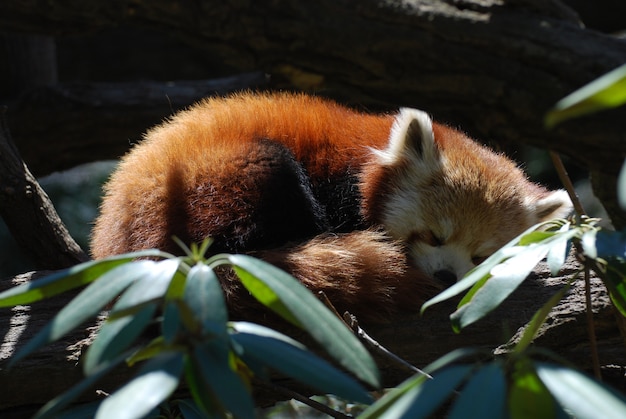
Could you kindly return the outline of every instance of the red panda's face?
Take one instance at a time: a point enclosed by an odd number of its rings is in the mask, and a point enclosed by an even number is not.
[[[431,276],[448,283],[459,279],[472,268],[526,229],[543,220],[567,215],[572,206],[564,191],[550,192],[530,182],[511,160],[474,142],[456,130],[434,124],[424,112],[404,109],[397,117],[387,149],[374,151],[382,168],[383,183],[387,185],[383,208],[379,209],[378,219],[392,236],[405,242],[415,264]]]

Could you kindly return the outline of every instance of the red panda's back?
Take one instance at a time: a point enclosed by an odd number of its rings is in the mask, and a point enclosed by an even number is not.
[[[393,117],[360,114],[330,102],[304,95],[278,94],[238,94],[225,99],[209,99],[172,117],[169,121],[148,131],[143,141],[124,157],[105,188],[106,195],[93,233],[92,252],[96,258],[152,247],[171,250],[171,236],[175,234],[186,240],[200,241],[205,235],[246,236],[258,217],[271,224],[285,225],[283,234],[307,234],[319,228],[317,208],[310,209],[311,203],[306,191],[297,189],[302,177],[308,176],[311,182],[329,183],[357,170],[369,154],[366,146],[383,147],[387,140]],[[289,217],[302,218],[301,225],[289,226]],[[304,173],[289,160],[293,157],[304,166]],[[310,210],[311,214],[297,215],[292,212]]]

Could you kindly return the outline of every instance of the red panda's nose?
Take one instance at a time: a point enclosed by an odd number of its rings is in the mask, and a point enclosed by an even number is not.
[[[438,270],[440,271],[436,271],[433,275],[435,279],[441,282],[446,286],[450,286],[457,282],[457,277],[455,273],[449,270]]]

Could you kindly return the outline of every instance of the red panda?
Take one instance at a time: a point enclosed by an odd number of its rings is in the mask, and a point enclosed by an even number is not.
[[[416,309],[442,283],[454,281],[483,259],[536,222],[566,215],[572,208],[565,191],[551,191],[531,182],[512,161],[477,143],[455,129],[433,122],[425,112],[405,108],[394,114],[368,114],[351,110],[334,102],[302,94],[272,93],[240,93],[229,97],[204,100],[147,132],[143,141],[125,155],[105,187],[105,194],[93,233],[91,250],[95,259],[148,248],[181,253],[172,239],[173,235],[188,243],[213,238],[212,252],[250,252],[290,272],[313,291],[324,290],[338,308],[372,313],[410,307]],[[235,281],[223,280],[224,288],[234,301],[240,291]]]

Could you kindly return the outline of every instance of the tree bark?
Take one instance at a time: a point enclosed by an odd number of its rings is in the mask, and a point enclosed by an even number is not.
[[[139,140],[147,128],[159,123],[176,110],[182,109],[207,96],[225,94],[238,90],[259,88],[267,83],[266,75],[258,71],[220,79],[191,81],[119,83],[96,83],[74,82],[41,87],[28,91],[7,113],[12,132],[24,158],[37,176],[70,168],[80,164],[97,160],[117,159]]]
[[[455,301],[444,302],[427,310],[424,316],[404,313],[385,323],[360,324],[368,333],[381,344],[414,365],[421,368],[450,351],[462,347],[477,347],[500,354],[506,350],[506,341],[515,342],[536,310],[564,285],[567,277],[579,269],[571,259],[558,277],[549,277],[548,269],[542,264],[502,306],[482,320],[457,334],[452,332],[448,316],[454,309]],[[90,329],[95,323],[74,332],[22,361],[10,370],[6,370],[6,360],[55,315],[67,302],[69,297],[57,297],[29,307],[22,306],[0,310],[0,336],[4,336],[0,353],[0,410],[7,413],[36,408],[67,389],[82,378],[79,360],[81,348],[89,342]],[[590,370],[591,362],[585,310],[584,282],[578,280],[563,300],[553,309],[534,344],[546,348],[563,357],[577,367]],[[601,364],[618,375],[608,375],[604,378],[626,390],[626,383],[619,381],[619,374],[626,365],[626,349],[617,318],[604,287],[599,279],[592,277],[592,295],[594,319]],[[413,374],[404,367],[384,357],[375,356],[383,375],[385,385],[392,386]],[[96,387],[108,394],[131,376],[132,372],[121,368]],[[310,390],[287,378],[278,375],[273,378],[280,385],[310,394]],[[281,396],[260,389],[257,393],[258,403],[265,404],[278,400]],[[305,332],[282,327],[284,331],[315,349]],[[15,284],[43,275],[41,273],[30,273],[14,279]],[[80,397],[81,403],[99,398],[94,390]]]
[[[626,154],[626,110],[617,110],[565,123],[550,132],[543,125],[543,115],[555,102],[577,88],[621,64],[626,56],[626,43],[622,40],[586,29],[575,20],[575,14],[557,1],[518,0],[514,1],[434,0],[430,1],[368,0],[358,2],[328,0],[306,3],[292,0],[243,2],[206,1],[185,3],[186,8],[171,0],[148,2],[113,0],[108,2],[67,0],[22,2],[17,0],[6,0],[0,4],[0,27],[11,30],[28,30],[59,35],[122,23],[150,26],[178,36],[204,48],[218,59],[244,71],[261,69],[273,75],[274,86],[302,89],[330,95],[371,109],[410,106],[425,109],[439,119],[458,125],[483,140],[530,144],[564,153],[583,165],[599,179],[615,177]],[[618,226],[626,225],[625,211],[614,209],[610,215]],[[616,201],[613,189],[599,192],[609,204]],[[92,138],[91,132],[72,132],[78,139]],[[20,146],[22,141],[20,128],[12,127]],[[68,131],[79,123],[67,121]]]
[[[5,221],[14,238],[27,255],[31,256],[36,266],[42,269],[59,269],[71,266],[87,260],[87,256],[71,236],[56,212],[52,203],[21,158],[15,146],[12,141],[4,123],[4,118],[0,114],[0,215]]]

